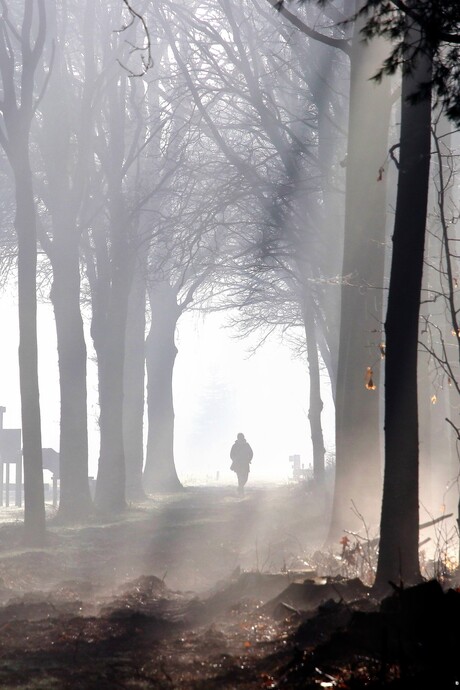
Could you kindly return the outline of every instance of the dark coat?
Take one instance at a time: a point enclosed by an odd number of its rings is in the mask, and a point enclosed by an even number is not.
[[[245,439],[237,439],[234,443],[231,449],[230,454],[232,461],[231,469],[236,472],[249,472],[249,466],[253,456],[253,452],[251,447]]]

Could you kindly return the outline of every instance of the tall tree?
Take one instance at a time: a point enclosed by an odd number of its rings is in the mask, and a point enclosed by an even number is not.
[[[38,77],[38,73],[45,63],[43,53],[46,36],[46,16],[44,0],[26,0],[21,8],[3,2],[0,23],[0,74],[2,90],[0,98],[1,125],[0,142],[9,160],[14,177],[16,201],[15,227],[18,243],[18,277],[19,341],[19,361],[24,469],[25,510],[24,517],[25,539],[33,545],[43,545],[45,538],[45,518],[41,442],[41,429],[37,361],[37,314],[36,291],[37,247],[37,224],[32,172],[29,150],[30,132],[37,105],[37,81],[44,88],[47,83]]]
[[[378,368],[382,318],[382,291],[384,276],[384,256],[386,221],[386,179],[380,172],[387,155],[389,119],[392,100],[388,81],[374,86],[370,80],[389,51],[383,41],[366,42],[361,32],[365,22],[361,17],[354,25],[351,42],[310,28],[305,17],[293,13],[283,3],[267,0],[290,22],[310,39],[339,49],[350,57],[350,74],[346,167],[345,214],[341,287],[340,328],[335,402],[336,406],[336,468],[333,507],[328,541],[337,542],[344,528],[359,528],[359,522],[351,508],[354,501],[368,524],[377,524],[381,491],[380,416],[380,384]],[[375,368],[374,379],[378,390],[365,388],[365,373],[368,366]],[[329,3],[323,3],[328,11],[334,11]],[[358,1],[352,9],[359,8],[364,4]],[[340,15],[333,20],[346,18]]]
[[[387,313],[385,322],[386,348],[385,371],[385,464],[380,543],[376,588],[390,580],[408,583],[420,580],[418,553],[418,440],[417,389],[417,355],[419,336],[419,318],[420,296],[423,267],[430,159],[431,115],[431,102],[428,94],[417,104],[410,100],[431,77],[431,61],[429,56],[420,55],[412,73],[403,75],[398,186]],[[408,40],[414,36],[412,30]]]
[[[135,266],[135,249],[130,239],[130,221],[124,192],[125,120],[127,74],[114,75],[115,56],[113,51],[106,51],[105,60],[113,60],[112,73],[109,78],[98,125],[98,153],[103,175],[103,187],[107,200],[108,224],[100,221],[94,232],[95,255],[97,262],[97,281],[93,283],[92,303],[93,307],[91,331],[98,361],[99,402],[100,406],[100,451],[95,501],[98,508],[104,512],[115,513],[125,508],[125,468],[123,430],[123,381],[125,341],[128,301]]]
[[[403,71],[398,186],[387,316],[385,325],[386,339],[385,436],[385,469],[381,524],[381,538],[376,583],[376,590],[387,588],[390,581],[416,582],[420,577],[418,556],[418,450],[417,381],[417,347],[419,332],[420,291],[422,280],[430,157],[431,99],[432,89],[451,117],[458,120],[460,115],[460,95],[456,78],[460,39],[460,10],[458,3],[421,0],[406,2],[368,0],[363,9],[363,14],[372,13],[365,29],[369,37],[378,34],[390,36],[393,41],[393,50],[381,68],[380,75],[394,73],[401,64]],[[445,42],[452,44],[446,49]]]
[[[431,108],[430,87],[432,76],[432,61],[430,53],[421,52],[414,56],[414,47],[420,39],[420,27],[407,17],[408,26],[405,36],[405,46],[413,65],[411,70],[403,70],[402,84],[398,184],[387,312],[385,324],[386,346],[385,373],[385,466],[379,555],[375,586],[377,590],[386,587],[389,581],[411,583],[421,580],[418,551],[419,514],[418,505],[418,472],[417,355],[419,336],[419,315],[424,256],[425,236],[431,148]]]
[[[127,428],[123,421],[124,397],[126,332],[129,298],[138,259],[138,248],[144,239],[138,237],[140,200],[150,199],[152,192],[145,194],[141,188],[139,154],[147,147],[149,123],[140,115],[141,104],[145,96],[144,83],[131,75],[122,65],[129,52],[129,46],[136,41],[136,27],[132,24],[123,33],[112,30],[122,25],[121,16],[103,3],[97,3],[97,18],[101,31],[92,57],[99,73],[98,107],[93,130],[93,164],[90,178],[93,214],[88,212],[88,241],[86,249],[86,264],[92,304],[91,334],[96,352],[98,366],[100,450],[95,500],[96,508],[107,513],[119,513],[126,505],[126,473],[124,432]]]
[[[156,58],[154,72],[155,78],[149,85],[147,99],[150,122],[155,123],[149,145],[149,177],[155,180],[154,192],[150,194],[149,215],[150,250],[147,287],[149,299],[151,323],[146,343],[148,431],[145,466],[143,476],[145,491],[177,491],[181,485],[175,466],[174,443],[173,369],[177,353],[175,338],[178,319],[193,302],[197,290],[209,276],[210,267],[218,258],[219,252],[216,234],[228,203],[224,193],[216,193],[216,170],[220,171],[225,184],[229,175],[222,164],[217,168],[214,149],[202,146],[208,135],[201,114],[190,101],[189,76],[183,66],[183,58],[190,50],[181,25],[175,26],[162,7],[154,13],[159,34],[154,40]],[[169,41],[170,50],[158,49],[162,43],[167,46]]]
[[[345,526],[356,526],[351,508],[353,500],[369,526],[378,524],[382,482],[380,404],[382,392],[379,373],[380,356],[379,347],[382,339],[383,295],[386,225],[386,181],[379,172],[387,156],[388,136],[391,105],[390,80],[376,86],[370,80],[388,51],[383,41],[366,43],[361,33],[363,22],[357,22],[354,27],[350,64],[350,92],[347,146],[344,245],[342,276],[339,353],[336,405],[336,473],[333,509],[329,538],[331,542],[337,541]],[[378,387],[376,391],[365,387],[365,372],[369,366],[374,369],[374,382]]]
[[[66,521],[80,520],[90,514],[92,506],[88,482],[87,377],[87,356],[80,302],[80,261],[81,215],[87,192],[87,175],[91,162],[90,137],[89,132],[93,126],[92,99],[95,89],[95,74],[93,62],[94,38],[94,3],[87,2],[81,13],[79,7],[66,7],[66,12],[59,12],[55,7],[50,13],[50,22],[55,41],[55,59],[48,89],[40,106],[40,126],[37,138],[44,165],[44,175],[39,188],[40,195],[49,212],[51,223],[42,222],[40,241],[51,262],[53,274],[51,296],[55,317],[59,363],[60,406],[60,491],[59,518]],[[83,64],[75,63],[68,52],[69,17],[71,11],[74,25],[81,25]]]

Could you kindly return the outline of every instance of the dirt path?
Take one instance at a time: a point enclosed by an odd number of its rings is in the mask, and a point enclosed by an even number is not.
[[[320,506],[300,487],[252,487],[241,501],[232,487],[194,487],[178,495],[157,497],[133,507],[118,521],[97,521],[68,529],[50,522],[48,548],[32,550],[22,548],[20,523],[0,526],[0,689],[5,690],[265,690],[315,690],[319,687],[357,690],[456,687],[460,681],[458,614],[460,610],[460,589],[443,590],[436,580],[400,591],[380,605],[359,578],[318,577],[308,568],[341,563],[337,556],[315,553],[325,537],[327,522]]]
[[[305,568],[305,555],[317,548],[324,537],[324,516],[300,487],[251,487],[243,500],[237,497],[234,487],[193,487],[178,495],[158,497],[129,509],[123,519],[112,522],[96,522],[76,528],[64,528],[50,523],[48,548],[33,550],[21,548],[19,525],[3,525],[0,533],[0,687],[61,689],[148,688],[248,688],[275,687],[264,663],[258,668],[269,651],[283,644],[288,624],[278,623],[260,609],[261,604],[287,586],[287,570]]]
[[[110,522],[97,521],[74,528],[59,527],[51,520],[49,524],[49,547],[33,552],[21,548],[19,523],[0,526],[0,576],[7,585],[14,583],[21,590],[48,589],[63,579],[87,580],[94,588],[116,586],[141,575],[157,575],[172,589],[191,590],[198,593],[211,588],[218,580],[228,577],[237,567],[243,570],[274,571],[297,567],[305,554],[319,548],[325,535],[325,521],[320,509],[299,485],[276,487],[256,487],[248,490],[244,499],[238,498],[234,487],[192,487],[179,494],[155,497],[143,504],[133,506],[118,520]],[[33,558],[33,568],[28,567]]]
[[[145,557],[148,570],[160,576],[166,573],[165,579],[169,587],[202,591],[228,575],[236,569],[275,572],[298,567],[300,561],[305,554],[319,548],[325,536],[324,519],[317,506],[313,506],[310,499],[299,487],[257,488],[248,491],[243,501],[237,497],[233,487],[222,488],[203,488],[191,489],[181,497],[165,505],[158,517],[158,525],[149,542]]]

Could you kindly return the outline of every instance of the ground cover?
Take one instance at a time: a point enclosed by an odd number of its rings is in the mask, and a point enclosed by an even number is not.
[[[436,582],[397,591],[382,603],[375,600],[367,584],[349,572],[350,563],[340,556],[343,545],[337,545],[337,554],[321,551],[326,525],[323,508],[303,486],[253,487],[241,501],[232,487],[196,487],[177,495],[157,497],[131,508],[115,522],[96,518],[90,523],[70,528],[49,522],[49,543],[45,549],[23,549],[20,524],[4,524],[0,529],[0,688],[63,690],[143,689],[148,688],[191,690],[277,688],[365,688],[456,687],[459,665],[457,661],[459,597],[454,585],[443,588]]]

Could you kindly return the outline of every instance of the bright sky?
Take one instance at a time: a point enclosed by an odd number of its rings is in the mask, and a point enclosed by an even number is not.
[[[174,379],[174,395],[176,415],[176,460],[179,476],[184,482],[214,481],[218,472],[220,481],[234,481],[234,475],[229,470],[229,450],[238,432],[243,431],[254,450],[251,478],[285,480],[290,476],[289,455],[300,454],[302,464],[311,465],[311,448],[308,421],[308,376],[305,362],[293,359],[289,350],[276,342],[269,342],[251,356],[247,354],[247,343],[231,338],[229,331],[221,326],[221,317],[212,314],[205,319],[185,314],[179,323],[177,342],[179,353],[176,360]],[[39,305],[39,365],[43,447],[59,448],[59,396],[55,329],[50,305]],[[17,322],[17,307],[5,295],[0,300],[0,319],[3,336],[0,341],[0,404],[6,407],[4,418],[5,429],[21,427],[17,351],[18,345]],[[98,452],[96,364],[89,362],[90,474],[96,475]],[[331,447],[333,436],[333,416],[330,398],[326,396],[325,422],[326,446]]]

